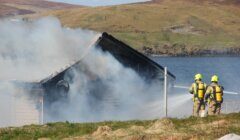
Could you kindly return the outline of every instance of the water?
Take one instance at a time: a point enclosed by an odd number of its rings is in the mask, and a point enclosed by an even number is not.
[[[206,83],[210,83],[211,76],[215,74],[219,76],[220,84],[224,86],[225,90],[230,91],[239,92],[240,90],[240,61],[240,57],[153,57],[152,59],[163,66],[167,66],[169,71],[170,71],[177,77],[176,81],[176,85],[190,86],[194,79],[193,80],[195,73],[199,73],[203,74],[203,79]]]
[[[226,91],[231,91],[239,93],[240,91],[240,57],[153,57],[152,59],[158,63],[163,66],[167,66],[169,71],[173,73],[176,77],[175,85],[185,86],[189,87],[194,80],[194,76],[197,72],[203,74],[203,79],[208,85],[210,82],[211,76],[215,74],[219,76],[220,84],[224,87]],[[174,88],[174,93],[170,93],[169,105],[171,110],[170,112],[172,116],[176,116],[177,113],[173,113],[181,108],[181,116],[186,116],[190,114],[192,105],[190,104],[193,103],[189,99],[190,94],[188,94],[188,89],[178,89]],[[225,94],[224,97],[223,112],[226,113],[232,112],[236,112],[240,111],[240,95],[233,95]],[[188,101],[183,101],[186,98],[188,98]],[[181,99],[183,102],[185,103],[181,103]],[[173,107],[176,106],[176,108]]]
[[[72,4],[78,5],[91,6],[106,6],[113,5],[126,4],[133,3],[142,2],[151,1],[149,0],[49,0],[47,1],[60,2]]]

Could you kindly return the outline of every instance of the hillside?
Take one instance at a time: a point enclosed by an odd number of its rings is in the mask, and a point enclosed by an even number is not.
[[[50,2],[43,0],[0,0],[0,18],[3,17],[7,17],[11,16],[20,15],[30,14],[39,13],[48,10],[65,9],[77,7],[81,7],[79,6],[77,6],[68,4],[60,3]]]
[[[153,0],[155,1],[143,3],[123,5],[91,8],[90,7],[59,10],[51,12],[46,12],[41,15],[51,15],[59,17],[63,24],[70,27],[76,28],[80,27],[95,30],[101,32],[105,31],[109,32],[120,39],[141,51],[145,53],[168,55],[193,55],[215,53],[224,54],[228,53],[235,54],[240,54],[240,5],[238,0],[202,0],[204,1],[196,0]]]
[[[0,139],[4,140],[5,139],[18,140],[39,139],[43,140],[54,139],[62,139],[69,140],[74,139],[78,140],[93,139],[123,139],[127,140],[129,139],[133,140],[164,139],[175,139],[173,140],[182,139],[214,139],[219,138],[227,134],[231,133],[240,134],[240,113],[227,114],[229,115],[214,116],[203,118],[199,118],[191,117],[184,119],[163,119],[159,120],[139,121],[113,122],[87,123],[71,123],[67,122],[63,123],[50,123],[43,125],[32,125],[16,128],[4,128],[0,129]]]

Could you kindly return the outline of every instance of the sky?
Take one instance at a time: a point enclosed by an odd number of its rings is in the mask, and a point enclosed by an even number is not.
[[[114,5],[123,4],[132,3],[139,2],[150,1],[148,0],[49,0],[47,1],[61,2],[73,4],[88,6],[101,6]]]

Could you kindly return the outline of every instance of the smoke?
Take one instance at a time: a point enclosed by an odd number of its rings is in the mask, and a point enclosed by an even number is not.
[[[0,23],[0,126],[18,125],[30,123],[38,123],[38,114],[36,113],[37,109],[34,94],[23,88],[31,88],[29,87],[25,87],[17,86],[16,83],[27,83],[40,81],[70,63],[71,61],[80,59],[84,53],[85,47],[91,43],[91,39],[97,34],[91,31],[76,29],[75,30],[62,27],[58,19],[51,17],[47,17],[31,22],[20,21],[14,22],[7,20],[1,20]],[[32,120],[29,123],[28,120]]]
[[[6,20],[0,20],[0,80],[3,83],[12,83],[8,81],[37,82],[47,77],[56,71],[60,70],[72,61],[81,60],[78,68],[73,69],[66,74],[65,79],[70,83],[69,98],[66,100],[59,100],[49,105],[45,106],[44,110],[48,110],[44,117],[45,121],[62,121],[87,122],[109,120],[149,119],[159,117],[157,112],[151,113],[155,109],[147,105],[153,101],[160,101],[161,96],[162,83],[158,82],[150,84],[146,83],[136,72],[129,68],[126,68],[122,65],[112,56],[97,49],[93,46],[89,49],[88,47],[92,40],[98,33],[92,31],[79,29],[71,29],[62,27],[58,19],[51,17],[47,17],[28,22],[25,21],[13,22]],[[6,114],[5,116],[11,116],[15,113],[6,111],[15,109],[9,101],[14,102],[11,98],[17,96],[23,98],[20,102],[25,102],[25,106],[34,106],[30,99],[36,101],[33,94],[26,91],[20,93],[17,87],[0,84],[0,105],[1,121],[0,126],[10,125],[14,125],[13,119],[9,120],[1,114]],[[32,110],[40,109],[37,107],[31,107]],[[7,109],[2,107],[10,104]],[[69,81],[69,77],[74,77]],[[154,111],[162,111],[158,109]]]
[[[79,122],[105,121],[103,120],[119,120],[140,119],[144,119],[157,118],[156,114],[150,115],[146,112],[154,108],[149,108],[144,105],[156,100],[160,100],[161,93],[161,84],[157,82],[154,84],[148,84],[136,73],[131,69],[124,67],[108,53],[104,53],[94,48],[93,47],[89,54],[82,60],[81,67],[84,67],[85,70],[77,70],[69,74],[74,78],[70,85],[70,98],[69,104],[62,105],[62,102],[57,102],[52,106],[55,111],[57,106],[61,106],[60,110],[57,110],[58,114],[49,118],[50,121],[63,120],[67,120],[71,117],[71,121]],[[86,75],[86,69],[89,72]],[[64,75],[67,77],[70,75]]]
[[[90,41],[97,34],[94,32],[83,30],[78,29],[74,30],[65,28],[62,28],[60,22],[56,18],[48,17],[49,18],[44,18],[31,22],[26,22],[22,21],[16,22],[11,22],[6,20],[0,22],[0,67],[1,65],[0,74],[0,80],[4,80],[15,79],[23,81],[29,81],[40,80],[48,76],[55,71],[60,69],[67,64],[73,60],[78,59],[82,54],[85,48],[84,47],[89,45]]]

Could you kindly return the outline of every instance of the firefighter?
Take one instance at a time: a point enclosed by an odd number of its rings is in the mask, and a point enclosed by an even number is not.
[[[208,102],[208,115],[219,115],[221,110],[221,105],[223,102],[223,92],[224,88],[220,85],[219,85],[218,81],[218,77],[217,75],[213,75],[211,79],[211,83],[208,87],[205,95],[205,102]]]
[[[199,116],[200,111],[203,112],[205,112],[205,107],[204,96],[206,91],[207,85],[203,82],[202,81],[202,75],[200,74],[196,74],[194,78],[195,80],[194,84],[193,82],[190,88],[189,89],[189,93],[192,94],[193,94],[193,103],[194,101],[193,110],[193,116]]]

